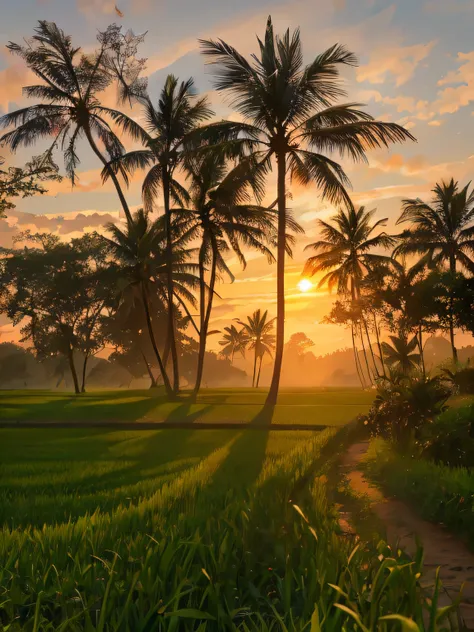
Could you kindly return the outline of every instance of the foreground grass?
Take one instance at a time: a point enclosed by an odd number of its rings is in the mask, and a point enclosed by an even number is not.
[[[111,632],[132,631],[290,631],[394,630],[398,622],[385,616],[410,616],[424,630],[423,615],[435,631],[436,601],[427,603],[418,583],[420,559],[410,562],[384,545],[355,545],[352,540],[338,536],[336,513],[327,500],[326,479],[321,475],[340,446],[340,432],[330,429],[323,432],[222,431],[131,433],[76,434],[82,466],[73,464],[71,474],[64,472],[74,452],[64,432],[36,431],[51,434],[34,456],[38,436],[26,442],[22,468],[14,474],[16,441],[31,431],[2,431],[10,434],[5,454],[11,454],[5,471],[13,496],[19,496],[32,485],[35,493],[25,493],[25,502],[32,503],[27,511],[37,511],[38,525],[26,524],[16,526],[5,522],[0,534],[0,624],[10,632],[77,631]],[[47,508],[34,506],[38,497],[52,495],[48,488],[51,453],[56,448],[62,468],[54,466],[52,476],[64,497],[75,486],[78,505],[82,486],[99,495],[96,509],[72,520],[57,523],[54,513],[39,527],[40,514]],[[120,500],[132,472],[141,477],[133,500]],[[102,473],[104,451],[110,455],[112,478],[109,469]],[[104,506],[103,491],[113,496],[119,490],[115,502]],[[85,458],[95,443],[102,446],[96,452]],[[89,469],[89,482],[85,481],[80,468]],[[152,467],[151,479],[144,475]]]
[[[453,531],[465,537],[472,549],[474,549],[474,472],[469,469],[458,467],[453,468],[424,459],[402,454],[386,441],[377,438],[371,442],[364,468],[369,477],[389,494],[410,502],[421,516],[433,522],[443,524]]]
[[[231,422],[248,423],[257,416],[266,398],[266,391],[261,389],[204,389],[194,405],[186,401],[186,393],[179,403],[167,403],[162,394],[151,391],[95,391],[78,396],[60,392],[46,391],[0,391],[0,421],[112,421],[193,422],[220,423]],[[273,418],[273,423],[298,424],[315,424],[335,426],[344,424],[359,414],[367,412],[374,394],[357,389],[322,389],[289,389],[281,391]]]

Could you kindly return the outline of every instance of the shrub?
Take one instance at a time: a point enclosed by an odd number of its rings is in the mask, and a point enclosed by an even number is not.
[[[468,366],[463,367],[452,370],[444,367],[443,371],[445,378],[452,386],[453,390],[460,394],[474,394],[474,367]]]
[[[437,461],[453,466],[473,467],[474,461],[474,404],[460,408],[449,409],[438,417],[433,424],[426,426],[423,432],[423,449],[424,455]]]
[[[381,436],[404,445],[420,438],[421,430],[425,425],[432,422],[436,416],[446,409],[445,403],[452,392],[439,377],[407,377],[399,380],[383,380],[379,386],[376,398],[364,422],[372,436]]]

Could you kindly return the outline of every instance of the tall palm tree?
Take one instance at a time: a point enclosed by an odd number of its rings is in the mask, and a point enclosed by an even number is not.
[[[200,340],[197,371],[194,395],[199,392],[203,371],[206,345],[217,277],[218,273],[223,273],[233,280],[233,275],[225,261],[225,255],[229,252],[233,252],[245,268],[246,262],[242,247],[251,248],[265,255],[270,263],[275,260],[269,247],[274,244],[276,235],[275,226],[276,213],[264,207],[252,204],[249,189],[259,187],[253,169],[245,160],[227,173],[226,161],[223,156],[208,150],[187,161],[186,169],[190,183],[189,191],[192,209],[173,209],[173,214],[183,227],[182,239],[199,241],[200,315]],[[209,270],[209,280],[206,284],[206,274]]]
[[[229,123],[229,129],[235,130],[234,145],[240,142],[243,150],[254,152],[262,170],[266,173],[275,159],[277,166],[278,229],[277,270],[277,315],[276,348],[273,377],[266,403],[267,409],[271,409],[276,403],[281,371],[284,342],[285,288],[284,280],[286,241],[285,228],[287,175],[304,185],[314,184],[320,189],[322,196],[333,202],[351,205],[345,188],[349,181],[342,167],[325,154],[336,152],[357,161],[364,160],[368,149],[414,138],[404,128],[393,123],[384,123],[376,121],[356,104],[339,104],[338,99],[346,94],[340,84],[339,70],[340,66],[356,66],[357,58],[343,46],[335,45],[316,57],[310,64],[304,66],[299,29],[291,35],[288,29],[281,38],[274,36],[272,21],[269,16],[264,41],[258,40],[260,51],[250,62],[234,48],[222,40],[201,40],[203,53],[217,66],[215,85],[217,90],[228,93],[236,110],[246,118],[245,124]]]
[[[225,327],[223,336],[219,343],[222,348],[220,352],[221,357],[230,358],[232,364],[236,353],[240,353],[244,358],[246,348],[249,341],[248,335],[245,329],[243,328],[239,330],[233,324],[229,327]]]
[[[116,175],[107,165],[110,159],[115,159],[124,152],[123,145],[104,117],[114,111],[101,105],[98,94],[114,81],[104,62],[113,60],[112,43],[115,42],[115,51],[120,55],[120,33],[115,26],[101,34],[99,50],[88,56],[79,48],[73,46],[70,38],[54,23],[40,20],[26,46],[10,42],[7,47],[11,52],[20,56],[32,72],[40,79],[41,83],[25,87],[23,91],[27,97],[39,99],[39,103],[22,108],[6,114],[0,118],[0,128],[15,127],[0,138],[0,143],[7,145],[14,151],[23,146],[29,146],[47,137],[54,137],[49,153],[58,147],[64,151],[65,169],[74,186],[76,179],[76,170],[80,163],[76,145],[81,137],[85,137],[93,151],[107,170],[114,183],[124,212],[128,221],[132,220],[129,208]],[[100,150],[97,140],[104,144],[105,154]]]
[[[206,97],[197,98],[192,78],[182,82],[172,75],[168,75],[155,107],[146,91],[129,92],[130,98],[139,102],[142,107],[145,126],[142,126],[133,119],[120,112],[114,112],[110,114],[116,123],[136,141],[141,142],[144,148],[128,152],[112,161],[102,173],[105,180],[112,173],[132,174],[137,169],[149,169],[142,185],[143,200],[146,211],[151,211],[156,203],[156,198],[160,190],[162,191],[166,226],[166,246],[168,261],[168,342],[171,352],[173,367],[173,387],[176,393],[179,389],[179,375],[178,358],[174,326],[175,322],[173,292],[172,260],[171,201],[181,206],[189,199],[186,191],[175,178],[176,173],[182,166],[187,154],[186,149],[189,137],[194,134],[198,125],[213,115]]]
[[[237,321],[243,328],[246,332],[249,339],[248,347],[254,350],[254,359],[253,368],[252,387],[255,387],[257,383],[257,363],[260,359],[260,366],[265,353],[271,353],[274,338],[272,332],[274,326],[275,318],[268,320],[268,310],[263,312],[258,308],[252,315],[247,317],[247,322]]]
[[[419,344],[416,334],[409,339],[405,333],[402,333],[398,336],[390,336],[391,344],[383,341],[382,348],[386,363],[390,368],[403,375],[407,375],[415,369],[419,367],[421,359],[420,353],[416,352]]]
[[[457,272],[457,263],[474,274],[474,263],[472,256],[474,249],[474,190],[469,191],[469,185],[460,190],[458,182],[451,179],[450,183],[442,182],[436,184],[433,190],[433,199],[430,204],[418,198],[404,200],[402,213],[397,223],[411,222],[412,226],[400,235],[401,242],[395,252],[405,254],[421,254],[429,267],[448,265],[449,271],[453,275]],[[454,331],[454,319],[451,314],[450,325],[450,337],[454,362],[458,362]]]
[[[152,307],[159,312],[159,304],[163,305],[165,297],[167,263],[166,242],[166,232],[161,220],[151,221],[146,211],[139,209],[132,218],[124,231],[114,224],[108,224],[107,229],[112,238],[106,238],[111,252],[121,265],[121,271],[126,282],[121,291],[122,303],[132,307],[138,301],[142,306],[151,343],[161,374],[167,395],[171,400],[175,396],[155,337],[152,314]],[[193,282],[193,277],[189,270],[193,267],[186,262],[187,252],[177,246],[174,251],[174,261],[176,284],[180,281],[178,293],[188,300],[192,300],[192,295],[186,287],[186,283]]]
[[[387,217],[371,223],[376,210],[367,211],[362,205],[358,210],[352,207],[347,211],[341,210],[329,222],[318,220],[322,238],[306,247],[317,253],[307,260],[304,269],[304,274],[313,275],[319,272],[326,272],[318,283],[319,287],[327,284],[330,290],[336,287],[339,294],[343,295],[349,293],[354,307],[361,297],[361,284],[365,276],[379,266],[390,261],[390,257],[372,252],[376,248],[392,248],[396,242],[394,238],[389,235],[385,231],[374,233],[380,228],[386,225]],[[360,318],[352,321],[352,336],[356,366],[359,360],[356,345],[355,329],[358,323],[368,377],[370,381],[370,370],[363,340],[362,326],[364,326],[371,351],[372,349],[366,321],[362,313]],[[377,370],[375,360],[373,360],[375,373]]]

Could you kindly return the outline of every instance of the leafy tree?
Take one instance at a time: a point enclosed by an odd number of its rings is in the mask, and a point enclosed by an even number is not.
[[[52,180],[60,181],[61,178],[58,172],[58,167],[53,163],[50,152],[47,152],[41,156],[35,157],[23,167],[10,167],[6,169],[0,169],[0,218],[4,218],[7,211],[15,208],[14,198],[24,198],[32,196],[36,194],[44,194],[46,190],[43,183]],[[0,156],[0,166],[4,164],[4,160]]]
[[[179,375],[178,356],[175,337],[172,262],[172,234],[171,201],[181,206],[189,199],[186,191],[176,179],[176,171],[180,169],[187,155],[186,149],[189,137],[195,132],[197,126],[213,114],[205,97],[197,98],[192,78],[180,83],[174,75],[168,75],[156,106],[152,102],[144,84],[140,85],[138,90],[131,89],[128,93],[129,98],[137,101],[141,104],[146,124],[145,128],[122,112],[111,112],[114,121],[136,141],[141,142],[144,148],[131,151],[116,158],[103,172],[104,179],[121,172],[128,183],[128,174],[132,174],[137,169],[149,168],[142,186],[144,206],[147,211],[153,210],[158,192],[162,189],[165,217],[167,263],[168,337],[173,363],[173,388],[176,393],[179,389]]]
[[[348,179],[341,166],[327,156],[325,152],[337,152],[354,160],[364,160],[368,149],[414,138],[404,128],[393,123],[383,123],[376,121],[356,104],[341,104],[337,102],[345,93],[340,84],[339,67],[356,65],[357,59],[343,46],[335,45],[316,57],[312,62],[304,67],[300,34],[298,29],[291,35],[288,29],[281,38],[274,36],[272,21],[268,18],[264,41],[258,40],[260,51],[250,62],[233,47],[222,40],[201,40],[203,53],[215,66],[215,88],[230,95],[234,108],[248,120],[244,123],[228,122],[228,132],[235,135],[227,144],[228,151],[252,152],[263,174],[267,172],[275,159],[277,166],[278,229],[277,266],[277,318],[276,349],[273,378],[265,406],[270,409],[275,405],[279,386],[284,343],[285,289],[284,279],[286,244],[286,189],[288,176],[305,185],[313,183],[321,190],[322,196],[334,203],[345,203],[348,207],[352,207],[346,191]]]
[[[234,324],[229,327],[225,327],[223,336],[219,343],[222,348],[220,352],[220,355],[225,358],[230,358],[232,364],[236,353],[240,353],[245,358],[245,351],[249,340],[247,332],[245,328],[237,329]]]
[[[469,185],[460,190],[458,182],[451,179],[450,183],[442,182],[433,188],[433,199],[431,203],[427,203],[420,199],[407,199],[403,201],[403,211],[397,223],[411,222],[412,226],[400,235],[401,242],[395,253],[422,255],[423,261],[430,267],[447,265],[451,275],[456,275],[458,263],[469,272],[474,273],[474,263],[472,256],[474,245],[474,191],[469,191]],[[457,362],[457,351],[455,346],[454,323],[454,314],[450,316],[450,336],[453,360]]]
[[[83,366],[81,385],[74,358],[82,351],[86,368],[88,359],[100,345],[95,339],[100,315],[106,304],[113,302],[113,269],[104,265],[104,250],[100,248],[100,237],[88,235],[66,244],[50,236],[48,240],[36,235],[36,241],[45,243],[45,248],[25,248],[11,251],[1,260],[0,277],[0,311],[5,314],[16,324],[23,322],[22,333],[24,341],[31,341],[38,357],[43,360],[60,353],[67,360],[72,377],[76,394],[85,388],[86,370]]]
[[[254,351],[253,375],[252,380],[252,387],[258,387],[262,362],[265,354],[272,356],[272,351],[275,344],[275,338],[272,332],[276,318],[268,319],[268,309],[264,313],[258,308],[252,315],[247,317],[247,322],[237,321],[243,328],[246,332],[248,337],[248,347]],[[257,367],[259,361],[259,367],[257,373]]]
[[[22,89],[27,97],[40,100],[37,104],[25,107],[3,115],[0,119],[0,128],[15,128],[6,132],[0,141],[15,151],[22,146],[29,146],[47,137],[54,139],[47,155],[51,155],[55,147],[64,151],[65,169],[74,186],[76,179],[76,170],[80,163],[77,147],[78,141],[84,136],[113,181],[126,217],[131,220],[130,211],[115,172],[107,166],[110,159],[115,159],[125,151],[122,144],[105,117],[113,115],[115,111],[101,105],[98,95],[116,80],[113,68],[121,68],[120,81],[136,79],[145,61],[135,59],[136,48],[143,38],[128,34],[124,36],[115,24],[99,35],[99,48],[91,54],[86,54],[78,47],[73,46],[71,37],[65,34],[55,23],[40,20],[32,37],[23,45],[10,42],[7,47],[11,52],[20,56],[29,68],[41,82]],[[97,141],[104,145],[106,154],[102,152]]]
[[[275,234],[275,213],[266,208],[253,204],[248,189],[257,187],[258,183],[247,163],[243,162],[226,174],[226,162],[221,156],[213,152],[207,152],[187,162],[187,171],[190,182],[190,198],[192,209],[177,209],[173,212],[184,229],[183,236],[187,241],[199,239],[200,321],[199,336],[200,340],[196,381],[194,389],[194,396],[199,392],[202,378],[207,337],[210,335],[209,326],[217,277],[219,273],[227,275],[233,282],[234,277],[225,261],[226,254],[230,252],[235,253],[242,266],[247,266],[243,247],[251,248],[265,255],[270,263],[275,260],[268,246],[274,244]],[[206,270],[209,270],[209,280],[206,285]]]

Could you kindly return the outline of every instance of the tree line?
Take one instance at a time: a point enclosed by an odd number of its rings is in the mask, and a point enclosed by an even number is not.
[[[94,333],[105,322],[121,323],[120,332],[129,331],[131,341],[147,335],[169,399],[177,398],[180,387],[180,347],[183,328],[192,327],[198,339],[198,357],[194,395],[200,388],[216,283],[222,275],[233,279],[227,255],[233,253],[243,267],[247,250],[255,249],[277,265],[277,304],[274,369],[265,409],[271,410],[277,398],[283,354],[285,313],[285,261],[301,231],[288,206],[290,180],[315,187],[321,197],[342,208],[341,217],[357,216],[348,192],[350,182],[337,158],[365,161],[368,150],[414,139],[401,125],[377,121],[357,103],[345,103],[340,69],[357,65],[356,56],[341,45],[334,45],[304,65],[299,29],[276,37],[269,17],[263,39],[258,39],[258,52],[249,60],[221,39],[200,41],[202,53],[213,69],[215,90],[228,96],[243,121],[215,121],[207,97],[197,95],[192,78],[184,81],[168,75],[157,100],[153,102],[144,73],[146,61],[137,55],[143,39],[114,25],[99,33],[97,50],[86,54],[55,24],[41,20],[27,44],[8,43],[11,53],[19,55],[39,81],[24,88],[24,94],[35,103],[1,116],[0,125],[5,130],[0,143],[12,151],[51,139],[47,151],[38,158],[41,172],[19,180],[40,187],[39,178],[60,177],[53,158],[62,153],[66,174],[74,186],[80,161],[81,141],[87,143],[103,166],[102,180],[111,180],[126,219],[124,227],[108,226],[106,236],[94,234],[65,244],[45,235],[26,235],[32,244],[5,252],[1,264],[1,309],[17,323],[26,318],[24,334],[40,353],[61,353],[70,358],[75,345],[81,344],[86,356],[97,351]],[[130,178],[138,171],[143,172],[142,190],[143,208],[132,214],[126,197]],[[276,170],[277,185],[273,204],[264,205],[270,171]],[[105,88],[117,86],[117,105],[114,109],[102,103]],[[13,173],[0,178],[0,189],[9,197],[23,194],[11,188]],[[354,270],[353,300],[361,301],[362,272]],[[353,320],[353,336],[363,336],[368,320]],[[262,355],[259,349],[254,365],[254,383],[258,383]],[[124,103],[137,109],[133,118],[124,111]],[[158,207],[165,209],[158,219],[151,219]],[[128,140],[134,149],[125,148],[122,139]]]

